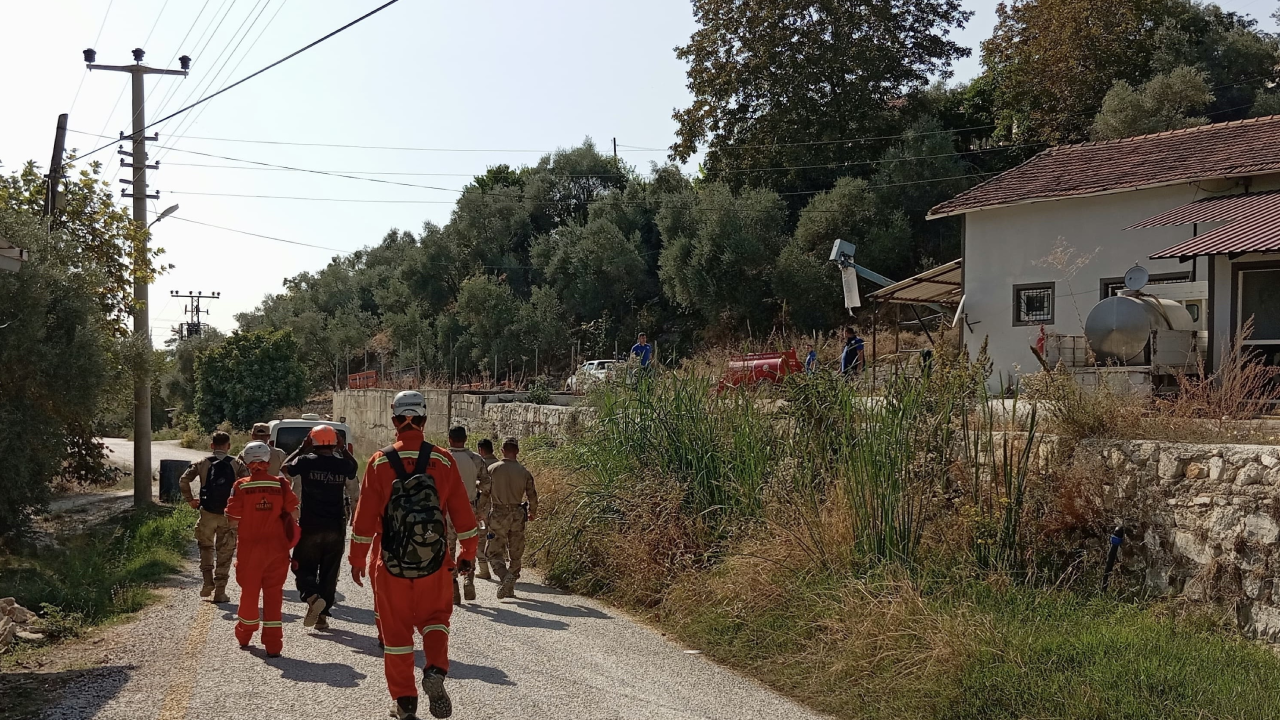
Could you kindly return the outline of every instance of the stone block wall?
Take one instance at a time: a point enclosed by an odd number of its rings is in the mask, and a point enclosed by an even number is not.
[[[1120,557],[1124,569],[1144,576],[1149,587],[1195,600],[1214,600],[1234,603],[1239,624],[1248,633],[1273,641],[1280,640],[1280,511],[1280,447],[1244,445],[1207,445],[1144,441],[1086,441],[1076,448],[1076,454],[1088,454],[1105,464],[1104,507],[1130,531]]]
[[[452,425],[464,425],[473,437],[501,438],[510,435],[523,438],[535,435],[560,436],[576,424],[586,421],[589,412],[577,405],[569,406],[563,404],[543,405],[520,402],[525,396],[510,393],[504,394],[451,393],[447,390],[423,389],[427,404],[428,418],[425,429],[429,436],[443,437]],[[334,393],[333,417],[345,417],[354,434],[357,456],[365,456],[395,440],[391,425],[389,408],[397,390],[376,389],[338,391]],[[568,402],[564,397],[555,397],[557,403]]]

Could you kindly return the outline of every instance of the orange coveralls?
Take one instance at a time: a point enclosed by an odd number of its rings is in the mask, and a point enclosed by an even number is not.
[[[290,565],[290,543],[287,537],[283,515],[296,511],[299,501],[287,480],[256,470],[247,478],[240,478],[234,485],[225,512],[227,517],[238,521],[238,539],[236,565],[236,580],[242,589],[235,634],[242,647],[248,646],[260,623],[263,628],[262,637],[265,648],[269,654],[280,654],[283,644],[282,609],[283,591]],[[259,595],[262,599],[262,613],[259,617]]]
[[[426,577],[415,579],[399,578],[387,572],[379,551],[370,574],[377,620],[384,644],[384,667],[389,691],[393,699],[419,695],[414,676],[415,629],[422,634],[426,664],[448,673],[448,636],[452,605],[454,557],[447,557],[440,570]],[[349,561],[354,568],[365,568],[371,545],[381,532],[381,524],[396,475],[380,451],[373,454],[367,466],[356,510],[349,550]],[[435,479],[443,511],[457,531],[462,547],[459,557],[474,562],[477,546],[477,522],[454,460],[445,448],[434,448],[428,460],[427,472]],[[406,472],[413,474],[423,459],[417,455],[425,440],[420,430],[411,427],[398,432],[394,447],[402,459]]]

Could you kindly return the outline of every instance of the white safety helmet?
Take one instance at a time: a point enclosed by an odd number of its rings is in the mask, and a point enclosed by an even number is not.
[[[270,462],[272,452],[270,446],[262,442],[255,441],[247,444],[244,448],[242,454],[243,460],[247,465],[256,462]]]
[[[392,403],[392,415],[407,417],[426,416],[426,406],[424,396],[418,391],[402,391],[396,395]]]

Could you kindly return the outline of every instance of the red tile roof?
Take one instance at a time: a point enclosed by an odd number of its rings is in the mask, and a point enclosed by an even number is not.
[[[1059,146],[1045,150],[1023,164],[974,187],[931,209],[929,217],[934,218],[1003,206],[1177,184],[1215,178],[1235,177],[1280,172],[1280,114],[1258,118],[1214,124],[1117,140]]]

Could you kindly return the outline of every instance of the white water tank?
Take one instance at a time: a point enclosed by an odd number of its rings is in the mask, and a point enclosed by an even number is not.
[[[1085,324],[1085,334],[1090,347],[1100,364],[1112,363],[1123,365],[1142,360],[1152,333],[1164,330],[1189,331],[1194,330],[1194,321],[1186,309],[1177,302],[1145,295],[1122,294],[1102,300],[1090,311]]]

